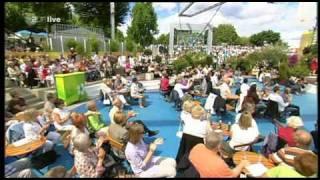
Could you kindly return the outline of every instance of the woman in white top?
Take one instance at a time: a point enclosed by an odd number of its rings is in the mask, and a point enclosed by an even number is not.
[[[182,110],[180,116],[181,121],[184,122],[186,119],[191,117],[191,112],[192,108],[194,105],[192,101],[188,100],[184,102]]]
[[[45,144],[42,147],[42,153],[52,150],[54,146],[58,142],[60,138],[60,134],[59,133],[50,131],[51,132],[47,132],[48,129],[50,124],[39,121],[39,115],[42,114],[34,109],[30,109],[19,113],[15,116],[19,120],[24,121],[23,125],[23,129],[24,133],[26,139],[30,139],[35,140],[41,137],[42,136],[46,136],[47,139]]]
[[[71,114],[69,110],[65,109],[64,108],[64,101],[60,99],[56,99],[55,103],[55,107],[53,111],[52,112],[52,118],[54,121],[54,125],[57,130],[69,131],[72,130],[73,124],[72,126],[72,121],[70,115]]]
[[[200,106],[198,105],[193,107],[191,111],[191,115],[187,116],[185,117],[187,118],[182,119],[184,124],[183,131],[182,139],[181,139],[179,148],[178,153],[176,157],[177,164],[179,164],[179,162],[183,157],[185,155],[189,153],[192,148],[196,145],[200,143],[204,143],[203,140],[206,134],[212,130],[210,121],[207,120],[206,115],[206,111]]]
[[[249,146],[238,147],[236,148],[234,147],[238,145],[247,144],[252,142],[259,136],[259,132],[258,127],[253,125],[253,121],[254,121],[250,112],[248,111],[243,111],[241,115],[238,123],[233,124],[231,127],[230,134],[231,140],[228,142],[223,144],[222,146],[224,151],[225,151],[231,158],[234,151],[247,151],[249,147]]]

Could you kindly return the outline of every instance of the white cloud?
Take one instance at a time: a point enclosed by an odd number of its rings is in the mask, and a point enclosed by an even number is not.
[[[129,17],[127,18],[125,23],[117,27],[117,29],[121,31],[126,38],[127,35],[127,30],[130,25],[131,27],[132,20],[131,16],[127,16]]]
[[[177,5],[177,3],[167,3],[161,2],[159,3],[152,3],[152,5],[156,11],[171,11],[175,9]]]

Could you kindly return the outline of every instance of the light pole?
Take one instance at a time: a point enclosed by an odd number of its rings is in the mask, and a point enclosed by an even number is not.
[[[110,9],[111,17],[110,15],[111,21],[111,39],[113,40],[115,37],[115,26],[114,11],[114,6],[115,6],[114,2],[111,2],[110,5]]]

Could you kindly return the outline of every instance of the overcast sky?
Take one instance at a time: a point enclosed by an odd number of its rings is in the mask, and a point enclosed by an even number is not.
[[[208,23],[212,16],[213,18],[210,24],[216,27],[220,24],[227,23],[233,24],[237,31],[238,35],[243,36],[249,36],[263,30],[272,30],[281,34],[281,39],[288,43],[290,47],[299,47],[300,40],[302,33],[313,28],[316,22],[316,18],[317,4],[314,2],[281,2],[277,3],[253,2],[228,2],[222,5],[218,12],[216,13],[217,7],[206,12],[190,18],[186,17],[178,17],[178,13],[189,3],[187,2],[180,3],[170,2],[161,2],[152,4],[157,14],[158,27],[159,33],[156,37],[163,33],[168,33],[170,29],[170,24],[177,23],[186,23],[195,24]],[[198,2],[200,3],[195,3],[184,13],[192,13],[214,4],[217,2]],[[131,23],[132,18],[129,14],[126,19],[126,23],[118,27],[125,35],[128,27]],[[130,8],[131,10],[135,3],[130,3]]]

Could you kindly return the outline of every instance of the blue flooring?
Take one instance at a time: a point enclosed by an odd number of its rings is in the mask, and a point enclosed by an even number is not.
[[[160,93],[152,92],[154,93],[146,93],[148,108],[140,109],[138,105],[133,105],[125,111],[132,110],[138,113],[138,115],[130,120],[142,120],[151,130],[159,130],[160,132],[157,137],[163,137],[165,140],[163,145],[159,145],[155,155],[167,156],[175,158],[179,145],[180,139],[176,135],[179,125],[179,116],[180,112],[178,112],[173,108],[173,104],[164,101],[164,100]],[[314,126],[317,120],[317,111],[318,107],[317,100],[317,95],[313,94],[304,94],[298,96],[294,94],[293,100],[293,104],[299,105],[301,114],[305,124],[305,128],[309,131],[314,130]],[[62,165],[69,169],[73,166],[73,157],[63,147],[61,144],[56,147],[57,153],[61,155],[54,164],[41,170],[41,173],[46,173],[49,168],[59,165]],[[269,119],[256,119],[260,133],[264,136],[275,130],[274,126]],[[97,100],[97,106],[103,117],[105,124],[110,125],[109,115],[110,106],[104,106],[101,102]],[[224,122],[232,122],[233,124],[235,114],[234,112],[229,112],[223,119]],[[75,108],[74,111],[83,113],[87,111],[87,105],[82,105]],[[213,116],[213,120],[216,121],[222,117]],[[155,138],[150,138],[146,137],[146,141],[151,141]],[[10,159],[6,159],[6,163],[10,162]],[[250,78],[249,82],[253,80]]]

